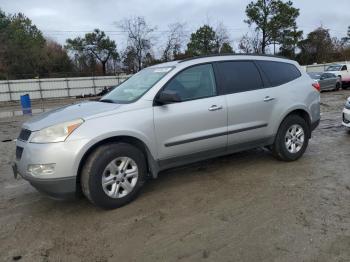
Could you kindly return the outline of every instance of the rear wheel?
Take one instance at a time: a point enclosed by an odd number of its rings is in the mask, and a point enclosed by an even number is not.
[[[100,146],[89,156],[82,170],[81,179],[82,190],[84,194],[91,202],[100,207],[108,209],[117,208],[126,204],[133,200],[137,195],[146,180],[147,174],[146,162],[143,153],[137,148],[129,144],[123,143],[113,143]]]
[[[307,122],[301,117],[297,115],[290,115],[282,122],[280,126],[274,143],[272,146],[272,150],[273,154],[277,159],[285,161],[294,161],[300,158],[304,153],[308,145],[310,131]]]

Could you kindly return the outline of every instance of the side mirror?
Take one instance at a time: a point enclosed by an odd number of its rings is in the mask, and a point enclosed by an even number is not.
[[[176,91],[166,90],[164,90],[159,94],[155,100],[156,104],[161,105],[167,104],[180,102],[182,101],[179,95]]]

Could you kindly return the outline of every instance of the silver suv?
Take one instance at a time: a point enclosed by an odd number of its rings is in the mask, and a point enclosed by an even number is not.
[[[136,74],[106,95],[99,102],[87,102],[67,106],[39,115],[24,123],[16,144],[16,160],[13,165],[14,175],[19,174],[37,189],[54,197],[68,197],[80,191],[93,203],[104,208],[114,208],[119,207],[133,200],[149,176],[155,179],[160,171],[177,166],[253,148],[267,146],[279,160],[294,161],[301,157],[306,149],[312,132],[320,121],[320,97],[318,88],[306,73],[302,72],[298,64],[294,61],[268,56],[253,56],[231,55],[195,58],[156,65],[145,69]]]

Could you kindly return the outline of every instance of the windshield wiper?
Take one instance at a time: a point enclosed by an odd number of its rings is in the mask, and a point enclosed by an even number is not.
[[[99,102],[110,103],[115,103],[113,100],[109,99],[102,99],[100,100],[99,101]]]

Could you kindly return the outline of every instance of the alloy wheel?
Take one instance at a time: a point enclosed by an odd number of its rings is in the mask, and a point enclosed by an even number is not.
[[[109,163],[104,170],[102,176],[102,186],[104,191],[109,197],[114,198],[120,198],[124,197],[130,193],[134,188],[137,182],[139,174],[138,169],[136,162],[132,159],[128,157],[118,157]]]
[[[288,151],[289,152],[293,154],[298,153],[302,148],[304,144],[305,136],[304,130],[303,129],[300,125],[296,124],[295,124],[290,127],[287,130],[285,137],[285,145]]]

